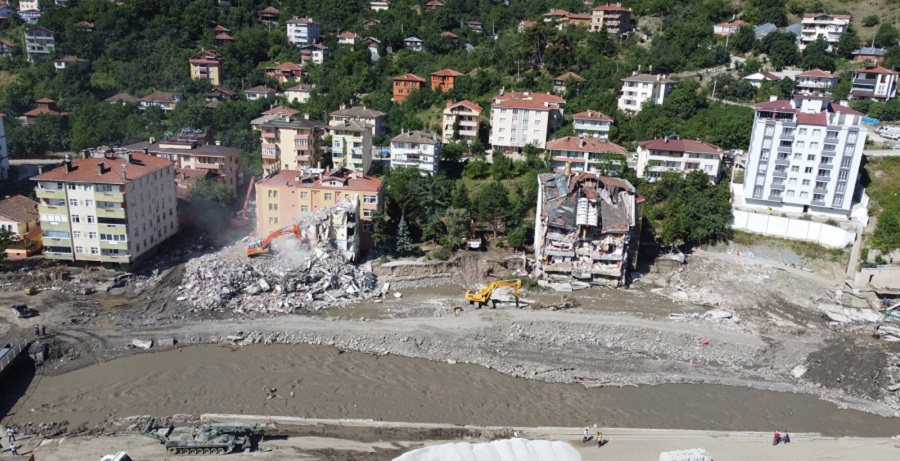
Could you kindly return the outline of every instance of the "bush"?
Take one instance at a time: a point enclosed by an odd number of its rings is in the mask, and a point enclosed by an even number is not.
[[[443,246],[438,249],[431,252],[430,256],[434,259],[442,261],[448,260],[450,256],[450,252],[448,248]]]
[[[879,24],[880,23],[880,19],[878,15],[873,14],[873,15],[866,16],[862,21],[862,25],[865,27],[873,27]]]
[[[827,225],[836,226],[838,225],[838,222],[832,218],[829,218],[826,222]]]

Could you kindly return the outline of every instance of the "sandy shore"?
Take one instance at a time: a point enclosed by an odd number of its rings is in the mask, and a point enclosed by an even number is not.
[[[831,438],[813,434],[792,434],[792,444],[772,446],[770,433],[687,431],[603,428],[604,437],[611,441],[600,449],[593,445],[580,443],[580,428],[516,428],[518,435],[530,439],[561,440],[572,444],[580,453],[585,461],[603,460],[656,461],[662,451],[696,448],[704,448],[717,460],[738,459],[744,461],[858,460],[862,459],[879,460],[897,459],[900,454],[900,442],[887,438]],[[389,460],[405,452],[421,446],[462,441],[458,440],[409,440],[388,436],[381,440],[366,440],[371,431],[381,431],[379,423],[363,424],[331,421],[336,424],[344,424],[362,437],[358,439],[321,436],[286,437],[262,442],[258,452],[229,455],[230,460],[252,459],[258,461],[278,461],[294,459],[322,459]],[[125,450],[137,460],[160,461],[167,459],[163,446],[155,441],[138,435],[125,435],[114,437],[83,437],[63,439],[26,441],[26,447],[35,446],[34,453],[42,461],[61,461],[73,459],[97,459],[104,454]],[[219,459],[213,456],[194,456],[196,460]],[[409,424],[404,426],[414,429],[421,426]]]

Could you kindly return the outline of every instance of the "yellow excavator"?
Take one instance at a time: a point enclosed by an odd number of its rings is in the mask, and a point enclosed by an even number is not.
[[[517,309],[519,306],[519,294],[522,284],[521,278],[513,280],[505,280],[493,281],[485,287],[479,290],[471,290],[466,292],[465,297],[466,301],[471,305],[477,303],[477,307],[480,308],[485,305],[490,301],[492,308],[496,308],[496,301],[491,298],[493,290],[500,287],[514,287],[514,295]]]

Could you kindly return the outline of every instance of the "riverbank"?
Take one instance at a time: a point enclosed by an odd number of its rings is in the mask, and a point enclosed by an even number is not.
[[[740,431],[767,431],[779,428],[838,436],[892,436],[900,434],[900,418],[886,418],[858,411],[842,409],[809,395],[758,390],[745,387],[696,384],[671,384],[655,386],[586,388],[582,385],[550,383],[514,377],[473,364],[451,364],[420,359],[347,352],[326,346],[276,345],[229,347],[203,345],[125,357],[62,374],[34,379],[7,419],[15,424],[68,421],[70,428],[84,423],[102,433],[106,422],[138,414],[166,415],[214,412],[316,418],[340,418],[488,426],[594,426]],[[600,356],[596,366],[603,367]],[[274,398],[268,390],[274,388]]]

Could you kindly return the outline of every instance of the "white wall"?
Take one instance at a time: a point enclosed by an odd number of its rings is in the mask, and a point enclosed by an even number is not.
[[[788,239],[814,242],[830,248],[843,248],[856,240],[856,233],[842,229],[838,227],[818,222],[770,215],[741,210],[733,210],[734,218],[732,228],[738,230]]]

